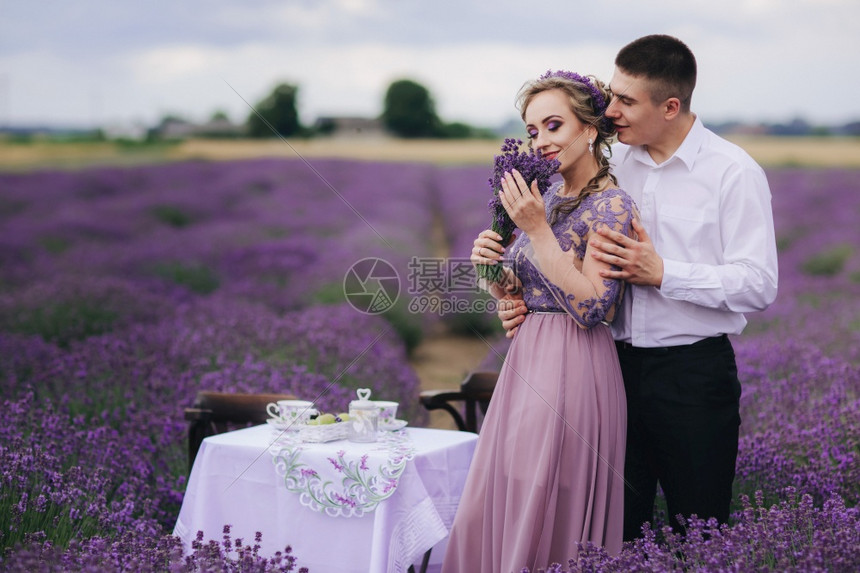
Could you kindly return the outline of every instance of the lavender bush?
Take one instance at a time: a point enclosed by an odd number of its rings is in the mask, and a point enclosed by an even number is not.
[[[25,548],[18,548],[10,554],[5,571],[27,573],[34,571],[45,570],[81,573],[99,573],[110,571],[133,573],[146,572],[195,573],[283,573],[291,572],[307,573],[307,568],[298,567],[290,546],[270,557],[261,556],[259,552],[262,534],[258,531],[253,546],[247,544],[241,539],[232,539],[229,526],[225,526],[221,543],[214,540],[204,542],[200,533],[193,543],[192,553],[184,557],[180,539],[169,536],[151,537],[125,534],[113,539],[93,537],[80,541],[74,538],[65,549],[44,541],[41,535],[34,535],[31,543]]]
[[[183,411],[199,389],[290,392],[315,401],[322,410],[342,410],[360,385],[400,402],[405,416],[418,426],[423,420],[416,398],[419,383],[407,360],[405,337],[435,325],[435,319],[400,310],[396,318],[360,314],[344,302],[341,285],[346,268],[363,257],[383,257],[406,278],[411,256],[468,258],[472,240],[486,225],[486,168],[328,161],[315,164],[325,182],[297,161],[259,160],[222,163],[187,162],[160,166],[0,175],[0,397],[0,566],[3,570],[298,571],[301,555],[260,556],[253,540],[199,540],[192,555],[185,556],[170,534],[182,499],[187,471]],[[767,172],[772,185],[780,258],[780,296],[770,310],[751,316],[746,333],[734,339],[744,391],[734,513],[730,524],[721,528],[692,519],[684,539],[672,535],[662,519],[617,557],[586,546],[565,567],[571,570],[856,570],[860,494],[860,308],[860,228],[853,221],[860,209],[857,171],[774,169]],[[468,332],[499,331],[494,314],[471,313],[444,317]],[[496,341],[484,364],[497,366],[507,344]]]
[[[752,502],[745,495],[741,500],[742,510],[732,526],[718,527],[715,521],[706,522],[694,518],[685,522],[687,536],[683,538],[666,526],[659,533],[647,528],[642,538],[626,545],[620,556],[608,556],[603,549],[589,544],[581,544],[579,555],[568,562],[567,567],[555,563],[540,572],[553,573],[601,571],[608,572],[635,572],[778,571],[804,572],[813,571],[853,571],[860,567],[860,553],[855,549],[860,541],[860,516],[856,509],[847,507],[839,497],[830,498],[820,506],[816,506],[809,495],[800,495],[790,487],[782,492],[783,501],[772,505],[765,504],[760,497]]]
[[[401,401],[403,415],[419,426],[426,419],[417,402],[418,380],[408,364],[401,334],[405,325],[358,313],[346,304],[340,284],[349,265],[368,255],[387,259],[405,274],[407,260],[427,252],[421,234],[429,235],[429,216],[423,212],[429,166],[325,163],[326,183],[296,163],[260,161],[217,164],[191,163],[139,168],[0,175],[4,196],[0,211],[0,384],[5,410],[0,419],[0,561],[7,565],[28,559],[61,560],[71,569],[98,569],[97,547],[110,548],[134,571],[140,552],[120,539],[132,534],[148,541],[138,548],[159,560],[181,504],[186,472],[186,425],[181,414],[198,390],[291,392],[330,412],[345,410],[357,387],[371,387],[376,395]],[[334,284],[341,298],[328,296],[318,305],[317,296]],[[394,221],[404,212],[412,221],[408,231]],[[247,551],[239,562],[269,563]],[[201,544],[213,569],[221,558]],[[407,318],[420,328],[423,316]],[[199,560],[190,570],[206,570]]]

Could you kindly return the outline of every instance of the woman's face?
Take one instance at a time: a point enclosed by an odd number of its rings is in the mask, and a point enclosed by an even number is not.
[[[584,159],[589,159],[588,146],[588,138],[593,135],[594,128],[585,126],[575,115],[571,109],[569,96],[559,89],[552,89],[536,94],[527,106],[524,116],[527,133],[533,147],[548,159],[557,158],[561,164],[558,170],[562,175]]]

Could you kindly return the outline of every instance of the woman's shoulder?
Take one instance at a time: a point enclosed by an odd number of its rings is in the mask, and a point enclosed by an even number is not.
[[[623,189],[619,187],[615,186],[610,186],[600,192],[606,194],[609,196],[615,196],[630,197],[628,193]]]
[[[618,187],[611,186],[591,194],[588,198],[592,204],[607,203],[619,204],[625,207],[633,208],[635,205],[633,200],[627,192]]]
[[[599,224],[605,224],[623,232],[627,233],[632,220],[637,217],[637,208],[633,200],[623,189],[616,187],[609,187],[591,195],[592,201],[587,207],[589,214],[590,228],[595,231]]]

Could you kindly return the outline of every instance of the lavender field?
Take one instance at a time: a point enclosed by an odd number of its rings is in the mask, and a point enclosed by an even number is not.
[[[412,257],[467,257],[474,235],[488,224],[488,166],[444,167],[421,163],[263,159],[225,162],[187,162],[150,166],[0,174],[0,445],[0,571],[289,571],[301,568],[301,555],[257,556],[253,540],[202,539],[194,554],[186,557],[171,533],[182,499],[187,474],[186,427],[182,412],[198,390],[291,392],[330,412],[343,410],[357,387],[371,387],[375,395],[399,401],[413,426],[427,422],[417,404],[418,378],[408,363],[409,353],[430,328],[486,334],[498,328],[493,314],[412,313],[406,288]],[[768,311],[751,316],[747,332],[734,340],[743,385],[741,442],[733,523],[721,531],[694,521],[684,541],[654,525],[654,533],[612,558],[585,547],[574,570],[638,571],[853,570],[860,568],[860,229],[860,172],[854,170],[769,168],[780,253],[780,295]],[[393,265],[404,283],[399,303],[383,315],[361,314],[344,300],[343,279],[352,264],[366,257],[380,257]]]

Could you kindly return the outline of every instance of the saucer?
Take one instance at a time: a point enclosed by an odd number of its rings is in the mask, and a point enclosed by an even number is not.
[[[381,422],[379,425],[379,429],[385,431],[395,431],[401,429],[409,423],[406,420],[396,419],[391,422],[386,424]]]
[[[280,431],[298,431],[304,425],[282,420],[275,418],[270,418],[265,421],[274,429]]]

